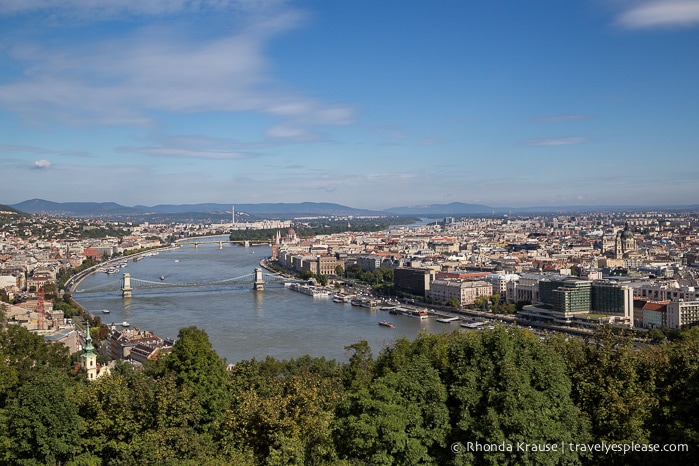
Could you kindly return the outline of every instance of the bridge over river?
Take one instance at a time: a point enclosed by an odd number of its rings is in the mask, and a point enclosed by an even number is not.
[[[143,289],[158,289],[180,287],[190,287],[220,285],[238,285],[251,284],[254,291],[263,291],[265,283],[275,283],[282,284],[302,281],[301,280],[285,277],[279,275],[266,273],[260,268],[255,268],[253,273],[237,277],[222,280],[206,282],[177,283],[167,282],[162,276],[160,281],[154,281],[144,280],[133,277],[128,273],[124,273],[121,279],[106,283],[87,289],[76,289],[72,291],[77,295],[85,293],[91,293],[115,291],[121,291],[123,297],[131,297],[134,290]]]
[[[253,242],[249,240],[224,240],[206,239],[209,237],[202,237],[201,239],[191,238],[183,240],[179,240],[177,243],[178,246],[188,245],[192,245],[196,248],[203,244],[218,244],[219,249],[223,249],[224,244],[237,244],[242,245],[247,248],[252,246],[256,246],[269,245],[269,242]]]

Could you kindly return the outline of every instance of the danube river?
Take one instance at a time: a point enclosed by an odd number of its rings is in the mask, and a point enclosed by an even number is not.
[[[445,324],[436,322],[434,317],[422,320],[334,302],[329,298],[315,298],[293,291],[278,284],[269,283],[262,292],[252,292],[252,285],[214,285],[157,289],[134,289],[132,298],[122,298],[121,292],[76,293],[74,297],[82,306],[108,324],[126,321],[133,327],[149,330],[162,337],[176,337],[180,328],[194,326],[206,331],[217,353],[230,363],[247,359],[263,359],[268,355],[278,359],[296,358],[305,355],[347,361],[351,354],[343,347],[367,339],[375,356],[386,345],[403,336],[413,339],[421,330],[439,332],[457,329],[458,323]],[[246,248],[226,243],[221,250],[217,243],[198,246],[185,245],[178,249],[164,251],[136,262],[129,260],[128,265],[116,274],[96,273],[84,280],[77,288],[88,290],[104,283],[120,281],[123,273],[129,273],[133,279],[170,283],[209,283],[253,273],[261,259],[272,254],[268,246]],[[395,325],[393,329],[377,325],[380,320],[388,320]],[[102,313],[107,308],[111,313]]]

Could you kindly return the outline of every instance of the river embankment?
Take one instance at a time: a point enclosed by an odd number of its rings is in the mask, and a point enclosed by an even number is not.
[[[112,257],[103,262],[100,262],[80,272],[69,279],[66,283],[66,289],[70,294],[74,293],[78,285],[88,277],[103,268],[108,267],[121,262],[146,256],[155,252],[166,251],[179,248],[181,246],[174,244],[176,245],[165,246],[157,248],[148,249],[143,251],[123,256]]]

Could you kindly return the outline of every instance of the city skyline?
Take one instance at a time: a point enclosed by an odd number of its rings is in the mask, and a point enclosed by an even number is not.
[[[375,210],[401,206],[458,202],[503,207],[574,205],[689,205],[699,203],[699,88],[699,62],[693,58],[699,38],[699,2],[687,0],[586,1],[575,3],[544,1],[499,5],[488,2],[419,2],[197,1],[110,2],[9,0],[0,4],[0,172],[0,204],[15,204],[35,197],[57,202],[95,201],[134,205],[218,203],[328,202]]]

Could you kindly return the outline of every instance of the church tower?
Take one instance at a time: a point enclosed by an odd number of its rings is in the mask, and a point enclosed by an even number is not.
[[[97,357],[94,352],[94,348],[92,343],[92,339],[90,334],[90,330],[89,323],[87,322],[86,330],[85,345],[83,349],[83,353],[81,357],[83,366],[87,373],[87,378],[91,381],[97,379],[97,365],[96,361]]]
[[[615,241],[615,258],[620,259],[638,256],[636,241],[627,221],[624,229],[618,232]]]

